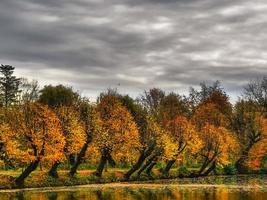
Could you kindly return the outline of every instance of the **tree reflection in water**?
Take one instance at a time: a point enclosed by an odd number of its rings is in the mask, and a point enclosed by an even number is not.
[[[254,199],[261,200],[265,200],[267,195],[266,189],[256,189],[258,188],[250,189],[242,189],[223,187],[208,187],[204,188],[194,187],[183,187],[167,186],[157,187],[153,186],[150,188],[143,187],[129,187],[107,188],[96,188],[78,189],[75,191],[60,191],[56,192],[34,191],[28,191],[13,193],[0,193],[0,199],[3,200],[79,200],[83,199],[96,200],[161,200],[191,200],[195,199],[202,200],[250,200]]]

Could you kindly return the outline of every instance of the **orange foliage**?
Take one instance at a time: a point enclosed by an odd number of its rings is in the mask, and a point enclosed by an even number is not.
[[[62,106],[56,109],[56,113],[59,119],[62,126],[63,131],[66,142],[65,149],[65,153],[67,153],[67,155],[77,153],[79,152],[85,141],[85,131],[79,119],[79,113],[74,109],[76,108],[66,106]]]
[[[200,154],[201,156],[210,160],[217,161],[217,163],[226,164],[230,162],[231,158],[239,152],[239,148],[237,140],[231,132],[223,127],[216,127],[213,125],[207,124],[201,129],[200,133],[200,137],[203,142],[203,146],[201,149]]]
[[[255,143],[249,152],[248,163],[249,167],[253,168],[254,169],[259,169],[261,166],[261,162],[263,158],[267,153],[267,119],[258,113],[255,118],[255,125],[254,123],[255,128],[254,129],[258,132],[255,134],[259,134],[259,138],[257,143]]]
[[[111,152],[112,152],[118,156],[120,156],[122,152],[126,155],[128,155],[140,146],[139,141],[139,137],[138,130],[132,116],[125,107],[123,107],[116,97],[111,95],[108,95],[103,97],[97,107],[97,112],[99,112],[100,118],[102,122],[101,125],[101,131],[95,136],[94,141],[100,149],[106,149]]]
[[[193,122],[196,126],[199,131],[202,127],[203,127],[208,123],[218,127],[221,126],[225,127],[229,126],[229,121],[223,113],[218,109],[216,104],[212,103],[206,103],[208,104],[203,104],[199,107],[196,110],[192,119]]]
[[[62,159],[63,155],[63,149],[65,145],[65,141],[62,130],[60,122],[57,117],[55,113],[51,111],[48,107],[40,104],[35,103],[31,103],[21,107],[17,107],[10,110],[7,115],[7,125],[5,125],[5,129],[1,129],[1,131],[4,131],[3,140],[6,144],[6,152],[10,158],[22,163],[29,163],[33,161],[38,160],[54,161]]]
[[[186,117],[181,116],[177,116],[174,120],[169,121],[165,127],[168,132],[170,137],[171,137],[172,143],[176,144],[175,145],[174,157],[179,155],[181,153],[187,148],[189,148],[190,149],[192,153],[196,153],[201,147],[202,143],[197,133],[193,124],[192,125],[190,121],[188,121]]]

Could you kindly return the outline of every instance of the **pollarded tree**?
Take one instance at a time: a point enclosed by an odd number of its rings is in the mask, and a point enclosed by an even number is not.
[[[77,155],[76,160],[72,166],[71,167],[69,174],[70,176],[74,176],[77,172],[77,170],[79,166],[83,161],[85,157],[87,149],[92,142],[96,135],[100,135],[101,133],[101,128],[102,122],[99,114],[96,110],[96,109],[95,105],[90,104],[88,100],[87,99],[83,99],[79,104],[78,109],[79,107],[79,111],[80,121],[81,122],[85,135],[85,140]]]
[[[101,158],[96,172],[95,173],[96,175],[101,177],[104,168],[107,162],[112,159],[112,154],[116,154],[116,152],[120,152],[126,145],[128,150],[135,148],[138,148],[139,144],[139,139],[138,130],[134,121],[131,115],[126,108],[122,106],[120,102],[116,96],[107,94],[102,96],[98,105],[97,106],[97,112],[99,112],[100,118],[102,122],[101,127],[101,132],[97,135],[96,135],[94,140],[99,148],[101,152]]]
[[[23,186],[25,179],[36,169],[38,165],[41,161],[54,162],[59,160],[64,157],[64,152],[65,140],[59,119],[57,118],[56,114],[47,107],[37,103],[30,103],[10,110],[6,117],[7,123],[9,127],[8,135],[6,134],[6,140],[9,144],[7,149],[7,153],[10,157],[15,159],[23,163],[27,164],[27,166],[20,176],[16,178],[16,185],[19,187]]]
[[[233,150],[237,151],[237,143],[236,139],[233,134],[230,130],[231,119],[230,115],[231,111],[231,106],[228,102],[227,98],[221,98],[221,95],[216,94],[214,99],[218,99],[213,101],[209,100],[211,96],[206,98],[196,109],[192,118],[192,122],[196,127],[196,129],[202,141],[203,146],[198,154],[200,155],[202,166],[196,176],[208,175],[212,171],[213,171],[218,163],[225,164],[228,159],[227,155],[232,155],[226,153]],[[225,105],[224,108],[220,108],[220,104]],[[224,146],[230,144],[233,146]]]
[[[74,155],[78,154],[80,150],[85,142],[86,138],[85,131],[80,120],[79,112],[74,108],[76,107],[66,106],[61,106],[59,107],[54,109],[57,116],[60,121],[63,131],[64,136],[66,141],[64,149],[65,156],[70,160],[72,160],[70,158],[74,157]],[[53,177],[56,178],[58,177],[57,169],[60,164],[62,159],[59,159],[61,160],[55,162],[50,169],[48,174]]]
[[[264,157],[267,153],[267,119],[262,116],[262,115],[258,113],[256,116],[255,121],[255,129],[259,130],[258,131],[259,137],[258,141],[251,149],[248,156],[248,160],[247,162],[249,167],[253,169],[260,169],[262,162],[262,161]]]
[[[202,127],[199,133],[199,137],[201,138],[202,142],[203,145],[198,154],[200,157],[202,164],[202,165],[197,174],[193,174],[193,176],[205,176],[212,172],[215,168],[217,164],[228,164],[234,157],[239,151],[239,147],[237,139],[234,136],[230,131],[223,127],[216,127],[213,125],[207,124],[203,127]]]
[[[245,173],[248,171],[249,163],[255,163],[252,165],[257,168],[263,156],[264,149],[267,147],[266,142],[267,133],[265,128],[266,126],[266,120],[263,113],[263,108],[254,102],[241,100],[241,101],[237,102],[235,106],[232,125],[233,130],[236,134],[238,138],[241,148],[241,152],[240,157],[237,162],[236,166],[240,174],[241,173]],[[255,154],[257,148],[259,152]]]
[[[2,76],[0,78],[0,100],[2,101],[1,103],[6,107],[15,102],[17,102],[17,97],[20,91],[19,88],[20,83],[20,79],[13,75],[15,67],[8,65],[1,65],[0,68],[0,72]]]
[[[173,154],[175,147],[166,131],[159,125],[153,117],[148,115],[147,117],[146,115],[145,123],[146,123],[144,132],[140,135],[141,139],[140,142],[142,145],[140,151],[140,156],[137,162],[133,167],[131,170],[126,173],[125,178],[127,178],[126,175],[128,175],[130,171],[134,169],[139,171],[137,173],[138,177],[139,176],[145,171],[147,175],[151,177],[151,173],[153,168],[157,163],[158,161],[163,159],[166,160],[173,156]],[[138,163],[139,165],[138,169],[136,167]]]
[[[197,132],[195,129],[195,127],[186,117],[182,116],[178,116],[173,120],[171,120],[163,127],[167,130],[172,142],[175,146],[174,152],[170,160],[168,160],[167,164],[163,171],[163,176],[168,176],[169,171],[178,158],[182,155],[182,154],[187,148],[193,154],[197,152],[202,146],[203,141],[201,141]]]

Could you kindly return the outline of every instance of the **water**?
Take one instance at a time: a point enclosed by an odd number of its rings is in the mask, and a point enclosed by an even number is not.
[[[213,185],[206,181],[206,183],[199,184],[199,181],[193,181],[193,184],[183,183],[175,181],[153,184],[149,183],[143,184],[117,184],[97,185],[70,187],[40,189],[20,190],[10,190],[0,191],[0,200],[79,200],[83,199],[96,200],[255,200],[267,200],[267,192],[266,177],[256,178],[238,177],[233,181],[224,181],[215,185]]]

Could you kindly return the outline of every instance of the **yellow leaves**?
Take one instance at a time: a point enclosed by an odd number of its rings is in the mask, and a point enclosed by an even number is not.
[[[201,154],[206,156],[210,158],[214,156],[215,155],[216,156],[216,160],[222,164],[227,164],[234,155],[239,152],[239,148],[237,140],[232,133],[225,128],[223,127],[216,127],[212,125],[208,124],[206,124],[202,129],[200,132],[200,136],[203,142],[203,147],[201,150]]]
[[[165,128],[168,132],[169,136],[171,137],[172,143],[173,143],[177,146],[176,147],[173,154],[175,157],[182,153],[185,149],[190,149],[191,153],[196,153],[201,148],[202,142],[199,137],[197,131],[196,133],[195,127],[186,117],[182,116],[178,116],[173,120],[169,121],[166,125]]]
[[[55,110],[60,121],[63,131],[64,136],[66,141],[65,151],[67,151],[65,153],[69,154],[78,153],[83,145],[85,141],[86,137],[85,131],[85,127],[83,127],[79,119],[79,113],[72,107],[62,106],[58,108]]]
[[[172,158],[176,157],[177,149],[177,145],[168,134],[162,134],[160,138],[160,146],[162,146],[164,150],[163,159],[167,160],[174,159]]]
[[[103,96],[97,107],[97,111],[99,114],[101,121],[100,130],[96,136],[95,134],[94,140],[101,149],[105,148],[111,151],[121,152],[122,151],[127,154],[134,149],[138,148],[139,144],[139,137],[138,130],[132,116],[127,110],[126,108],[122,106],[120,102],[116,98],[116,97],[111,95]]]
[[[35,103],[31,103],[23,106],[24,107],[17,107],[10,110],[6,117],[7,117],[8,126],[10,127],[10,134],[6,134],[6,144],[8,145],[7,152],[11,157],[22,162],[30,162],[37,159],[43,160],[54,161],[62,158],[63,154],[63,149],[65,145],[65,141],[62,130],[61,125],[55,113],[51,111],[48,107],[40,104]]]

